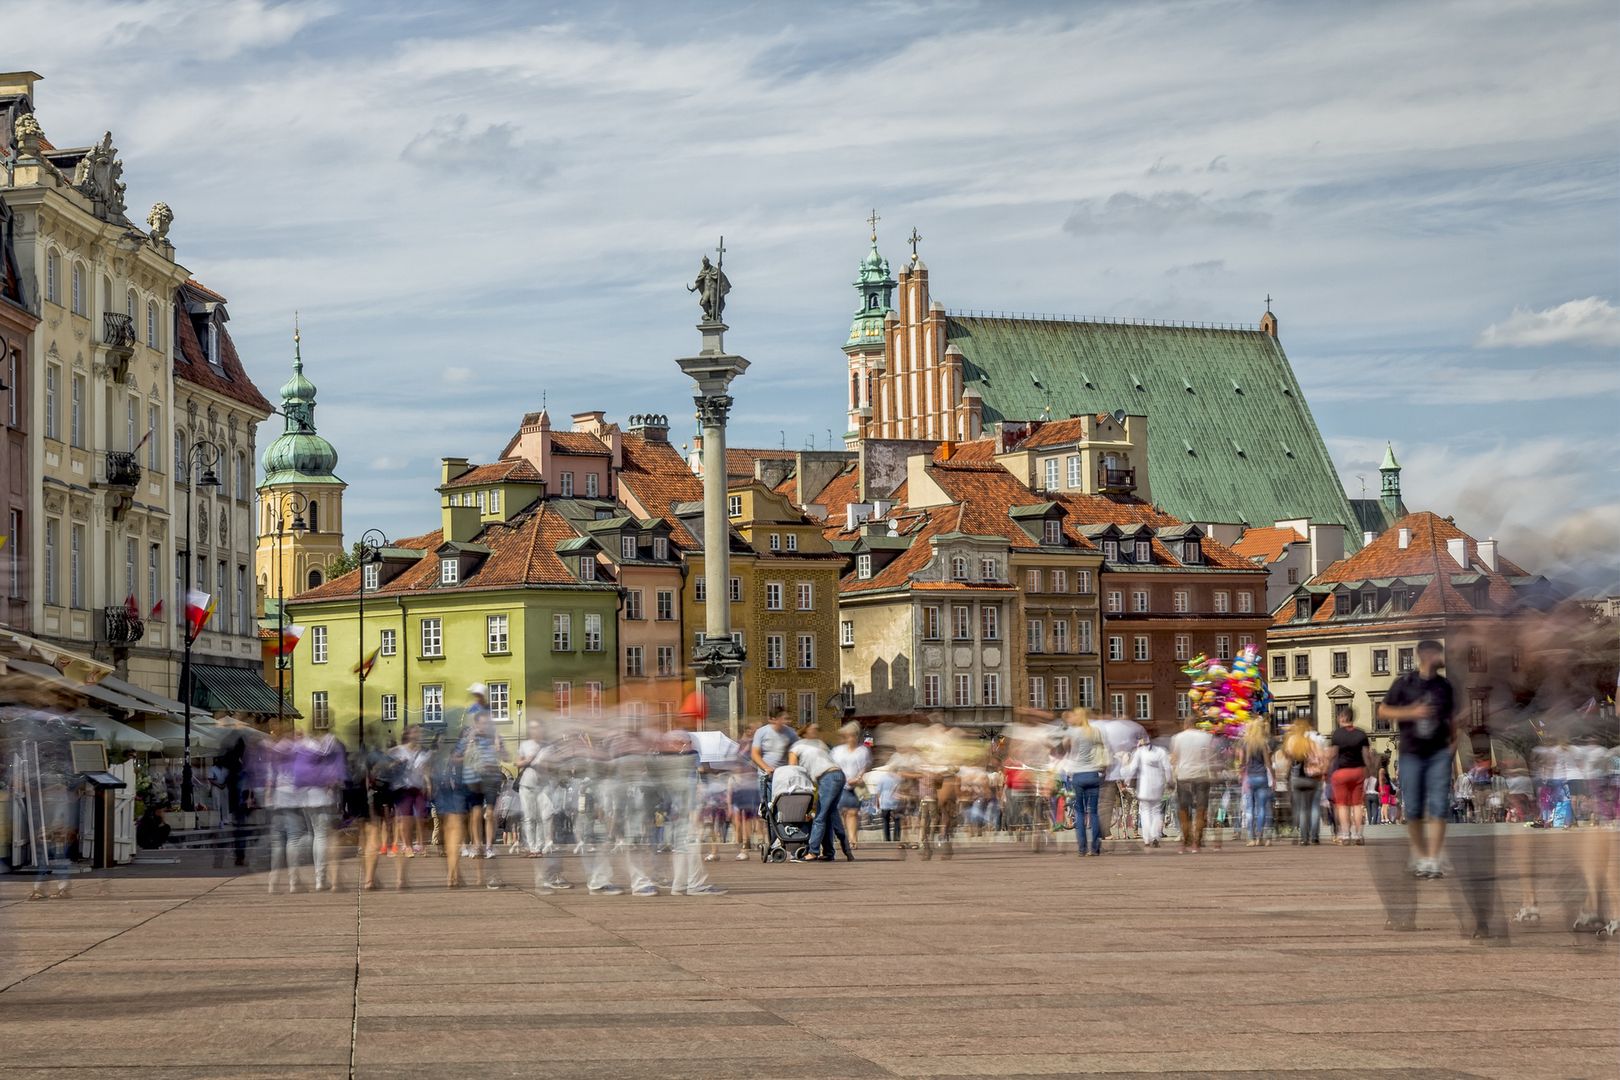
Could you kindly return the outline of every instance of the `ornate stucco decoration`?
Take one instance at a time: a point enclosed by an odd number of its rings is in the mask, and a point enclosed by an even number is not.
[[[166,244],[169,230],[174,218],[172,210],[165,202],[159,201],[153,205],[146,219],[150,229],[150,235],[154,244]]]
[[[123,167],[112,144],[110,131],[103,134],[103,139],[89,150],[76,167],[73,180],[74,186],[106,209],[108,216],[122,216],[125,209],[124,197],[127,186],[120,180]]]

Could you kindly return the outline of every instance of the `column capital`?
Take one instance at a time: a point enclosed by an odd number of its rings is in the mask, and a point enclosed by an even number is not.
[[[701,425],[706,428],[726,426],[730,409],[733,404],[733,398],[725,393],[717,395],[701,395],[694,397],[694,402],[697,407],[697,417]]]

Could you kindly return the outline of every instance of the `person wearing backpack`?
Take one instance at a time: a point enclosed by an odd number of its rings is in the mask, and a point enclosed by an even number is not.
[[[1310,723],[1303,717],[1296,717],[1283,738],[1283,752],[1289,763],[1287,774],[1293,820],[1296,828],[1298,845],[1320,844],[1320,793],[1328,765],[1328,754]]]

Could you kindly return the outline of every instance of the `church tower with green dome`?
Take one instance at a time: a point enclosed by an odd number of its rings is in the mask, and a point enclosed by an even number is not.
[[[896,283],[891,273],[889,262],[878,251],[876,227],[879,217],[874,209],[869,218],[871,248],[861,263],[854,286],[860,297],[859,306],[853,318],[849,335],[843,348],[847,358],[849,371],[847,446],[853,448],[862,436],[863,426],[872,416],[872,390],[875,374],[883,372],[885,359],[885,323],[893,308],[893,300]]]
[[[284,431],[269,443],[262,456],[263,477],[258,486],[256,576],[265,611],[277,596],[278,517],[281,533],[279,546],[281,594],[287,599],[327,581],[329,566],[344,553],[342,500],[346,484],[336,475],[337,453],[331,443],[317,433],[315,422],[316,387],[304,374],[299,331],[295,327],[293,374],[280,390]],[[303,530],[292,528],[297,518]]]

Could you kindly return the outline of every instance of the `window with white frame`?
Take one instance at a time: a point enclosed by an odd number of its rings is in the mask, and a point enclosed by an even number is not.
[[[1248,591],[1239,591],[1236,596],[1237,602],[1237,611],[1240,613],[1251,613],[1253,610],[1253,594]]]
[[[455,584],[459,579],[459,560],[454,557],[446,557],[441,559],[440,583],[444,585]]]
[[[781,582],[766,582],[766,609],[772,611],[783,611],[783,587]]]
[[[799,582],[796,589],[796,606],[798,611],[814,611],[814,588],[813,583]]]
[[[380,566],[375,562],[367,562],[362,569],[362,588],[367,591],[374,591],[380,586]]]
[[[1246,648],[1253,646],[1255,642],[1253,635],[1247,634],[1240,634],[1237,640],[1237,651],[1240,655]]]
[[[781,538],[779,533],[770,533],[768,537],[768,549],[773,552],[781,551]]]
[[[674,646],[657,646],[656,651],[657,676],[662,677],[672,676],[676,673],[675,650]]]
[[[379,656],[394,656],[397,652],[397,631],[392,628],[385,628],[380,631]]]
[[[674,592],[670,590],[659,590],[656,594],[655,618],[659,621],[672,621],[674,617]]]
[[[46,261],[46,280],[45,285],[46,299],[53,303],[60,304],[61,300],[60,279],[60,266],[61,258],[58,252],[53,249],[47,252]]]
[[[634,645],[625,647],[624,664],[624,674],[628,677],[641,677],[645,675],[644,656],[644,646]]]
[[[805,670],[812,670],[816,668],[816,637],[812,634],[798,634],[798,668]]]
[[[1084,654],[1089,654],[1093,652],[1093,622],[1088,618],[1077,621],[1078,641],[1078,651]]]
[[[554,680],[552,686],[552,699],[553,709],[558,715],[565,716],[571,715],[572,709],[572,686],[571,681],[561,680]]]
[[[966,557],[961,555],[952,556],[951,565],[951,575],[953,581],[968,581],[968,561]]]
[[[73,374],[70,384],[70,442],[72,446],[82,449],[85,445],[85,408],[86,384],[83,375]]]
[[[1095,687],[1095,677],[1089,676],[1079,676],[1078,689],[1078,706],[1086,708],[1095,708],[1097,703]]]
[[[730,495],[728,498],[728,516],[734,518],[741,517],[743,510],[743,500],[741,495]]]
[[[729,580],[729,600],[733,603],[738,603],[742,601],[742,586],[740,577],[731,577]]]
[[[1144,635],[1136,635],[1133,642],[1133,659],[1137,662],[1147,662],[1150,658],[1149,646],[1150,641],[1149,637]]]
[[[1231,648],[1231,636],[1226,634],[1216,635],[1215,641],[1216,645],[1215,650],[1215,658],[1223,660],[1230,659],[1233,655]]]
[[[596,580],[597,563],[594,555],[584,555],[577,558],[577,569],[579,580],[588,582]]]
[[[311,662],[315,664],[324,664],[328,662],[328,627],[324,625],[316,625],[311,627]]]
[[[490,514],[499,514],[501,511],[501,491],[498,489],[494,489],[489,492],[488,506]]]
[[[585,493],[587,498],[596,498],[599,494],[599,478],[597,474],[593,473],[587,473],[585,477]]]
[[[318,690],[311,693],[311,719],[313,728],[317,730],[324,730],[331,727],[331,718],[329,700],[329,692],[324,690]]]
[[[1135,702],[1136,706],[1135,717],[1138,721],[1146,721],[1152,719],[1151,700],[1151,692],[1138,692],[1135,696]]]
[[[993,582],[1001,580],[999,561],[991,557],[983,557],[980,561],[980,579],[984,581]]]
[[[553,613],[553,651],[565,652],[572,651],[572,619],[570,613]]]
[[[444,720],[444,689],[442,685],[431,684],[422,686],[422,715],[424,724],[442,724]]]
[[[940,695],[941,691],[941,677],[936,674],[925,675],[923,680],[921,700],[921,705],[930,708],[939,707],[941,703]]]
[[[971,608],[966,605],[954,605],[953,610],[953,639],[958,640],[971,640],[972,636],[971,617]]]
[[[421,649],[421,655],[426,658],[439,657],[443,656],[443,646],[442,619],[436,618],[423,618],[420,625]]]
[[[1115,662],[1123,661],[1125,653],[1124,640],[1123,636],[1111,635],[1108,639],[1108,659]]]
[[[1070,652],[1070,644],[1069,621],[1065,619],[1053,619],[1051,627],[1052,648],[1055,653],[1064,654]]]
[[[386,693],[381,695],[380,703],[382,720],[386,723],[394,723],[398,721],[398,698],[396,694]]]
[[[1046,708],[1045,678],[1040,676],[1030,676],[1028,682],[1028,705],[1033,708]]]
[[[1118,590],[1110,590],[1106,595],[1106,609],[1108,613],[1122,613],[1124,609],[1123,602],[1123,593]]]
[[[1062,569],[1052,569],[1049,574],[1050,593],[1064,593],[1068,592],[1067,581],[1067,571]]]
[[[801,725],[814,722],[816,715],[816,695],[814,691],[799,691],[798,696],[798,717]]]
[[[1178,720],[1186,720],[1191,714],[1191,702],[1185,693],[1178,693],[1176,699],[1177,703],[1176,714]]]
[[[1026,651],[1035,654],[1044,653],[1045,649],[1044,644],[1044,621],[1037,619],[1029,619],[1026,623]]]
[[[506,654],[509,650],[509,616],[505,614],[491,614],[486,617],[486,651],[491,654]]]
[[[982,703],[987,706],[998,706],[1002,704],[1001,697],[1001,685],[1000,674],[991,672],[984,674],[982,680]]]
[[[487,703],[490,711],[491,719],[497,722],[506,722],[511,719],[510,704],[510,686],[508,682],[489,682],[487,686]]]
[[[1190,594],[1188,590],[1176,590],[1173,595],[1174,612],[1179,613],[1187,613],[1190,609]]]
[[[639,589],[629,589],[624,596],[624,617],[628,620],[640,621],[644,618],[643,599],[643,591]]]
[[[621,553],[621,558],[627,560],[634,560],[637,556],[637,538],[633,535],[622,535],[620,539]]]
[[[587,613],[584,617],[584,652],[599,652],[603,650],[603,620],[601,615],[596,613]]]
[[[1145,613],[1149,611],[1149,592],[1146,590],[1133,590],[1132,595],[1132,611],[1136,613]]]
[[[1061,522],[1054,520],[1045,520],[1043,524],[1043,544],[1050,546],[1060,546],[1062,542]]]
[[[968,707],[973,705],[973,680],[970,674],[963,673],[955,675],[955,693],[954,704],[958,707]]]
[[[1191,659],[1191,640],[1189,634],[1176,634],[1174,640],[1174,658],[1178,661],[1186,661]]]
[[[1126,716],[1126,695],[1122,692],[1114,692],[1110,694],[1110,715],[1116,717],[1122,718]]]
[[[1044,490],[1055,490],[1059,484],[1059,460],[1055,457],[1044,459]]]
[[[793,533],[789,533],[785,535],[785,547],[788,552],[795,552],[798,550],[797,535]]]
[[[586,701],[587,715],[593,717],[601,715],[603,699],[603,684],[598,681],[587,681],[584,686]]]
[[[1135,549],[1134,554],[1134,562],[1141,564],[1147,564],[1152,562],[1151,542],[1147,540],[1137,540],[1134,545]]]
[[[71,310],[74,314],[85,315],[88,311],[87,307],[85,274],[83,265],[75,260],[71,270]]]
[[[1092,572],[1089,570],[1079,570],[1077,573],[1077,592],[1081,594],[1090,594],[1092,591]]]
[[[785,668],[784,645],[784,636],[779,634],[767,634],[766,639],[766,669],[779,670]]]
[[[1202,549],[1201,542],[1196,539],[1188,539],[1181,542],[1181,559],[1184,564],[1191,565],[1198,565],[1202,563]]]
[[[1067,487],[1073,489],[1082,487],[1081,460],[1080,455],[1069,455],[1066,460],[1067,468]]]
[[[872,558],[870,554],[862,553],[857,556],[857,578],[863,580],[867,580],[871,578],[872,574]]]
[[[706,599],[707,586],[706,585],[706,576],[700,575],[694,579],[694,598],[696,602],[703,603]]]
[[[995,606],[986,604],[981,609],[981,632],[982,640],[990,641],[999,640],[999,608]]]
[[[559,493],[564,497],[572,497],[574,494],[574,474],[570,471],[560,472],[559,481]]]
[[[1230,593],[1223,590],[1214,591],[1213,598],[1214,611],[1221,614],[1228,613],[1230,609]]]
[[[484,489],[477,492],[477,505],[481,514],[487,513],[487,493]]]
[[[845,647],[850,647],[855,644],[854,625],[852,621],[848,620],[843,620],[840,624],[840,644]]]
[[[1071,707],[1071,680],[1068,675],[1053,676],[1052,697],[1052,705],[1055,710],[1065,710]]]
[[[652,545],[654,559],[662,561],[668,559],[668,542],[667,538],[661,537],[655,537]]]
[[[925,605],[922,610],[923,619],[922,626],[922,640],[931,641],[941,640],[941,608],[936,605]]]

